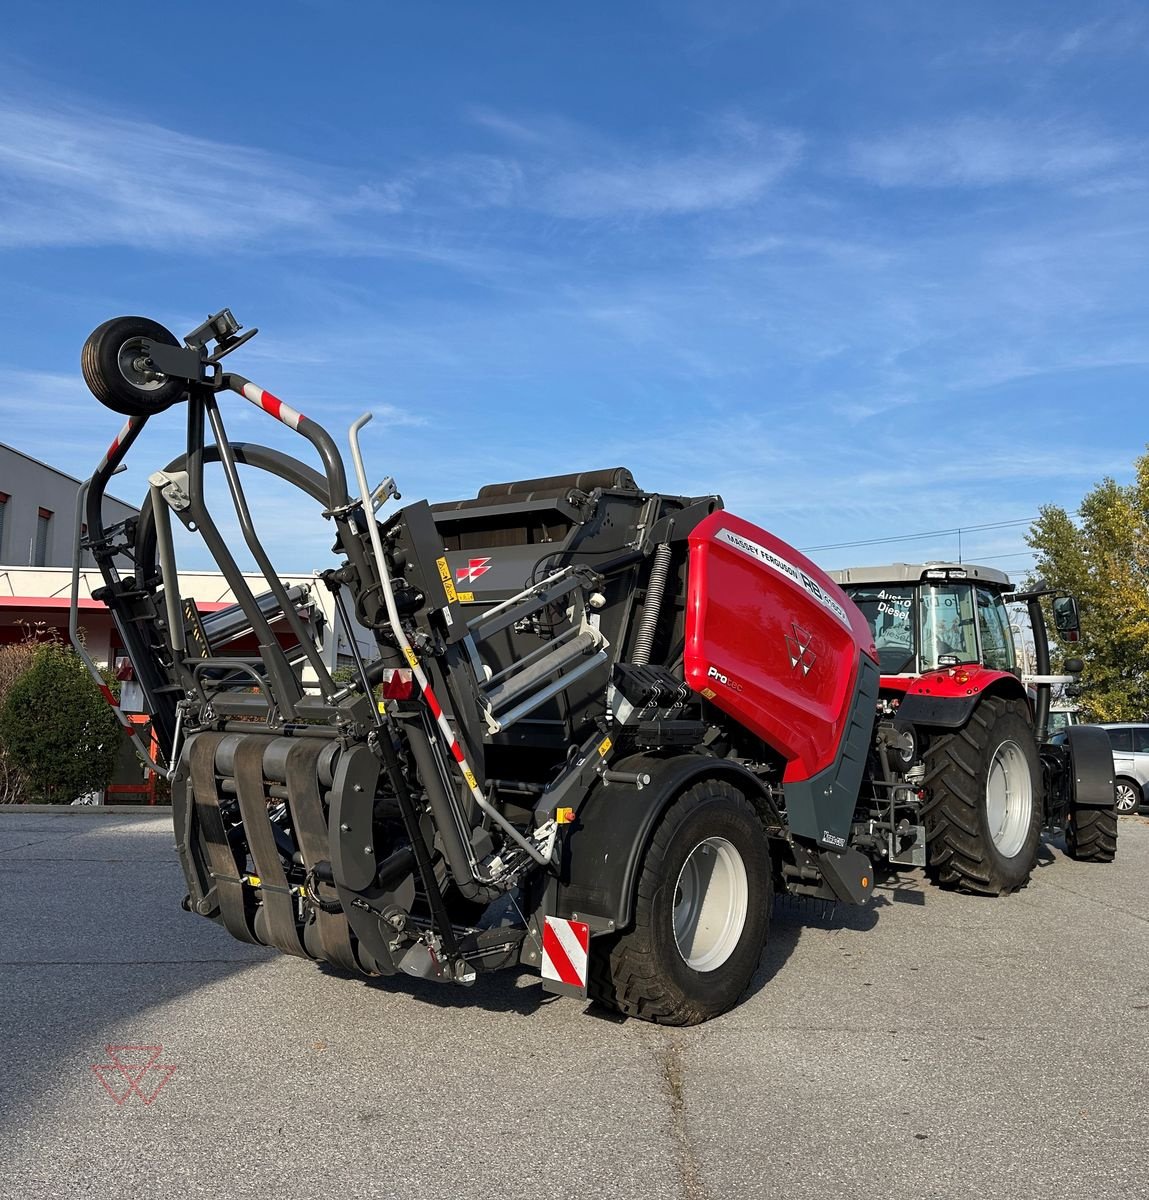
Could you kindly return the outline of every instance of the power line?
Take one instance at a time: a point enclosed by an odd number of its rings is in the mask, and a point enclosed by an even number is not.
[[[989,523],[908,534],[799,548],[804,553],[909,541],[945,536],[956,535],[960,536],[964,533],[1000,529],[1032,524],[1036,518]]]

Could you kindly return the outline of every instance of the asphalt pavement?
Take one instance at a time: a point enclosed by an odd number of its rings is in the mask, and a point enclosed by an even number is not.
[[[184,889],[166,812],[0,810],[0,1197],[395,1197],[810,1198],[870,1195],[889,1200],[1149,1197],[1145,1104],[1149,1079],[1149,819],[1122,819],[1117,862],[1105,866],[1068,861],[1059,842],[1047,843],[1030,887],[1011,897],[984,899],[938,891],[912,871],[886,881],[866,910],[778,902],[768,948],[750,993],[736,1010],[702,1027],[671,1032],[543,993],[531,974],[500,973],[462,990],[410,980],[366,981],[234,941],[218,926],[179,909]]]

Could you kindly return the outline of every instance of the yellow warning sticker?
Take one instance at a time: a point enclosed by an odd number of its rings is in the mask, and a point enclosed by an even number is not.
[[[412,669],[418,667],[418,660],[413,650],[409,646],[405,648],[404,654]]]
[[[457,600],[457,593],[452,578],[450,568],[445,557],[441,557],[436,560],[436,563],[447,599],[449,603],[455,603]]]
[[[469,787],[473,789],[477,787],[477,782],[473,773],[469,768],[463,767],[463,773],[464,777]]]
[[[599,745],[597,750],[601,758],[605,758],[612,747],[612,740],[607,736]]]
[[[460,591],[456,593],[459,603],[470,603],[474,601],[474,592],[464,592]]]
[[[708,688],[702,688],[701,694],[705,699],[710,700],[714,699],[716,695],[714,691]]]

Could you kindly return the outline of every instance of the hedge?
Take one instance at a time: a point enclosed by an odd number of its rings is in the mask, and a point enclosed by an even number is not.
[[[121,735],[116,718],[77,654],[57,641],[32,645],[30,664],[8,687],[6,696],[0,697],[0,746],[9,765],[21,774],[27,800],[43,803],[69,803],[82,795],[105,788],[113,775]]]

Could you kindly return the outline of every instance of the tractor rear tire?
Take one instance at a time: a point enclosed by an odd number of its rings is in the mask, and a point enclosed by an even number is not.
[[[708,779],[685,791],[664,814],[646,851],[638,881],[633,927],[592,949],[589,994],[594,999],[627,1015],[669,1026],[696,1025],[733,1007],[751,982],[765,944],[773,898],[771,859],[761,820],[750,802],[728,783]]]
[[[1116,857],[1118,833],[1118,816],[1115,809],[1079,807],[1071,811],[1065,830],[1066,845],[1069,856],[1078,861],[1111,863]]]
[[[966,725],[960,730],[935,737],[926,754],[927,769],[924,784],[932,793],[923,812],[927,843],[927,872],[940,885],[988,895],[1001,895],[1025,887],[1035,864],[1042,823],[1041,774],[1028,706],[1022,701],[988,695],[979,702]]]
[[[86,339],[81,356],[82,373],[91,392],[105,406],[122,415],[145,417],[164,411],[183,397],[188,387],[187,380],[170,379],[149,367],[143,344],[145,340],[172,346],[180,344],[171,332],[151,319],[139,317],[119,317],[103,323]]]

